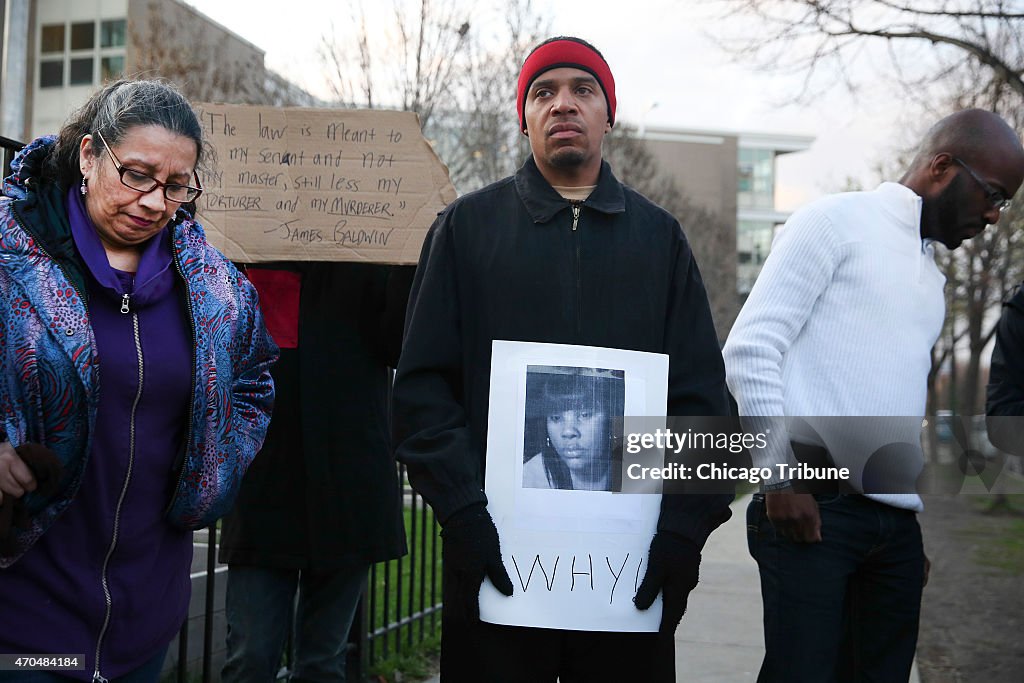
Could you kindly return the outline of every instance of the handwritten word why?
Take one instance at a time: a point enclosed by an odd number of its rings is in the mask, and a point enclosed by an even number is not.
[[[586,591],[608,595],[608,603],[612,604],[623,575],[633,579],[633,593],[619,589],[620,598],[623,594],[631,600],[641,580],[642,556],[631,557],[627,552],[622,558],[605,555],[594,556],[590,554],[565,556],[557,554],[543,557],[539,554],[523,557],[512,554],[510,558],[520,586],[524,593],[529,591],[572,592]]]

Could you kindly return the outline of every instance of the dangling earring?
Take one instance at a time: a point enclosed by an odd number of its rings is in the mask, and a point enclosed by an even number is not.
[[[82,196],[86,196],[88,192],[87,179],[83,176],[80,188],[80,192]]]
[[[548,448],[552,448],[552,445],[549,437],[546,437],[546,444]]]

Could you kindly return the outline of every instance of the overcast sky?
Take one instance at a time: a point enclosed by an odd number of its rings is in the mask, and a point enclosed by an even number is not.
[[[739,132],[792,133],[816,136],[811,150],[779,157],[777,203],[780,209],[790,210],[816,196],[843,188],[849,177],[869,186],[879,179],[871,169],[894,150],[921,131],[900,132],[898,121],[902,109],[886,87],[872,88],[856,99],[838,88],[810,106],[780,105],[799,88],[799,78],[755,72],[751,66],[735,64],[706,36],[723,28],[717,4],[706,0],[683,2],[676,0],[561,0],[550,5],[552,35],[566,34],[580,36],[595,44],[607,58],[617,82],[618,119],[640,124]],[[288,10],[264,0],[185,0],[266,52],[266,65],[316,94],[324,94],[316,50],[322,35],[333,22],[340,33],[350,15],[336,0],[293,0]]]

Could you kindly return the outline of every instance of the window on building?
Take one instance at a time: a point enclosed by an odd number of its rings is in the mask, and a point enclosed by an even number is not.
[[[65,26],[62,24],[44,25],[41,31],[41,54],[63,53],[65,48]]]
[[[100,27],[100,52],[101,56],[100,69],[100,81],[108,81],[124,76],[124,50],[126,43],[126,21],[122,19],[102,21]]]
[[[112,19],[97,22],[93,21],[43,25],[41,29],[39,61],[40,65],[39,88],[91,85],[98,81],[113,79],[123,75],[126,39],[126,19]]]
[[[748,294],[769,253],[777,225],[771,221],[739,220],[737,226],[737,287],[740,294]]]
[[[95,22],[83,22],[71,24],[71,50],[75,51],[80,50],[90,50],[94,48],[95,44]]]
[[[63,71],[64,63],[61,58],[60,60],[49,60],[40,62],[40,88],[63,87]]]
[[[772,209],[774,205],[774,151],[767,149],[758,149],[740,148],[738,155],[738,204],[740,208],[757,209]]]
[[[101,22],[100,37],[100,48],[124,47],[126,43],[126,22],[123,18],[116,20],[108,20]]]
[[[106,81],[113,80],[122,76],[124,72],[124,55],[118,56],[103,57],[101,61],[101,80]]]
[[[84,58],[75,58],[70,60],[70,70],[69,85],[90,85],[93,81],[93,70],[94,60],[91,56]]]
[[[91,85],[94,81],[94,72],[96,37],[96,22],[78,22],[70,24],[70,36],[69,75],[68,84],[72,86],[81,85]]]

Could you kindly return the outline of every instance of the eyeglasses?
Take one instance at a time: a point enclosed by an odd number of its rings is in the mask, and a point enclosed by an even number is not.
[[[194,177],[198,187],[176,184],[164,183],[148,175],[127,167],[120,163],[101,133],[97,132],[118,172],[122,184],[131,189],[143,193],[148,193],[159,187],[163,189],[163,194],[166,199],[179,204],[193,201],[199,197],[203,191],[198,175],[194,170]]]
[[[983,189],[985,196],[991,207],[1003,211],[1007,209],[1011,204],[1011,199],[1006,197],[1004,193],[994,188],[980,177],[964,162],[958,158],[952,157],[953,161],[963,167],[970,175]]]

